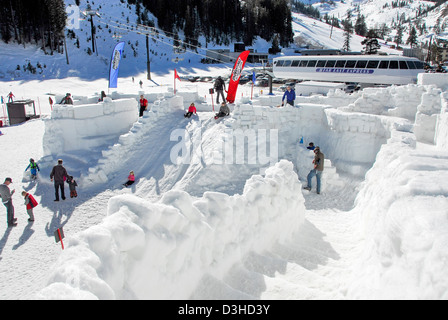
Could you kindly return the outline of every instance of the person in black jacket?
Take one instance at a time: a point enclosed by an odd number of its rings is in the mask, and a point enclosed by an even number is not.
[[[58,165],[54,166],[50,175],[50,178],[53,183],[54,180],[55,192],[55,202],[59,202],[59,189],[60,187],[62,200],[66,200],[64,189],[64,183],[69,177],[69,176],[66,170],[63,166],[63,161],[64,160],[60,159],[58,161]]]
[[[73,105],[74,103],[72,97],[70,93],[67,93],[65,97],[61,100],[60,104],[66,104]]]
[[[226,100],[224,94],[224,90],[226,90],[224,80],[223,80],[220,75],[216,80],[214,84],[214,89],[216,90],[217,94],[217,98],[216,103],[219,104],[220,99],[219,99],[221,95],[223,102],[227,101]]]

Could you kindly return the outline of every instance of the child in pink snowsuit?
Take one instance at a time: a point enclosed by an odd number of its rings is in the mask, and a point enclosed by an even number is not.
[[[122,184],[126,187],[130,186],[135,183],[135,176],[133,171],[131,171],[128,177],[128,181],[126,183]]]

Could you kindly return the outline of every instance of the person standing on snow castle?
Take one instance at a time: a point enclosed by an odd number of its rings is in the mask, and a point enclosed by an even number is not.
[[[282,106],[284,106],[284,102],[286,98],[287,104],[294,106],[294,102],[296,98],[296,95],[294,90],[292,90],[291,86],[287,86],[287,90],[286,90],[284,95],[282,99]]]
[[[317,184],[317,194],[320,194],[321,188],[321,181],[322,175],[324,168],[324,164],[325,158],[324,154],[320,151],[320,147],[316,147],[314,150],[315,156],[314,161],[313,159],[314,169],[309,172],[307,179],[307,187],[303,188],[306,190],[311,191],[312,187],[312,179],[315,175],[316,176]]]
[[[225,83],[221,76],[219,76],[216,80],[214,84],[214,87],[217,93],[217,97],[216,102],[218,105],[220,102],[220,96],[221,96],[224,103],[225,103],[226,100],[224,94],[225,87]]]
[[[140,98],[140,112],[139,116],[142,117],[144,113],[145,110],[146,112],[148,105],[148,100],[144,98],[144,95],[141,95]]]
[[[50,178],[53,183],[54,180],[55,192],[55,202],[59,202],[59,189],[61,190],[61,194],[62,200],[66,200],[64,189],[64,183],[69,177],[69,176],[66,170],[63,166],[63,161],[64,160],[60,159],[58,161],[58,165],[54,166],[50,175]]]

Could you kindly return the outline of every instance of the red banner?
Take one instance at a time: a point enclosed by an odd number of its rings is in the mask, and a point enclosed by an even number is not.
[[[230,103],[234,103],[238,86],[245,64],[250,53],[250,51],[245,51],[241,53],[236,62],[231,76],[230,81],[228,92],[226,100]]]

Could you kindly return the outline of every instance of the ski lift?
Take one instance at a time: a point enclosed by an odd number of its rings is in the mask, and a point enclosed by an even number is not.
[[[178,46],[174,46],[173,49],[174,53],[177,54],[184,54],[186,53],[186,49],[182,47]]]
[[[176,63],[180,63],[179,62],[184,60],[184,58],[181,58],[177,57],[173,59],[172,58],[172,62]]]

